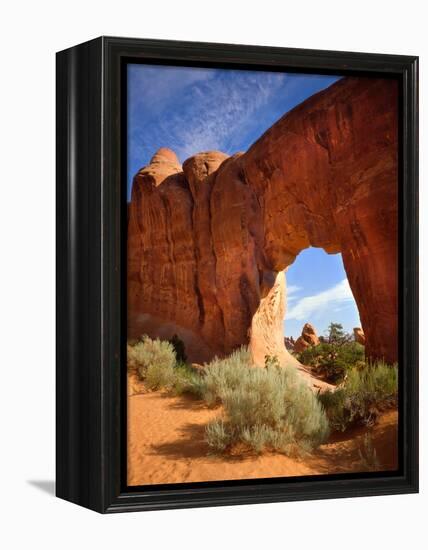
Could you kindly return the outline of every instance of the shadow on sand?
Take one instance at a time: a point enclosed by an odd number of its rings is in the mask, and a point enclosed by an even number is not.
[[[186,459],[207,457],[209,451],[209,447],[204,440],[205,426],[198,424],[187,423],[181,430],[182,437],[170,442],[152,446],[152,455],[163,455],[175,459]]]

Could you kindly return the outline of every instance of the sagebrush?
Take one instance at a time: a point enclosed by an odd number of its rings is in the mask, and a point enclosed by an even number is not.
[[[327,439],[329,431],[327,418],[320,402],[308,386],[293,368],[270,366],[263,369],[249,367],[249,361],[245,362],[248,351],[241,349],[227,360],[217,361],[209,366],[209,383],[203,394],[208,403],[222,402],[223,408],[222,416],[210,423],[206,429],[206,439],[211,448],[218,451],[224,451],[240,444],[252,451],[274,450],[290,454],[297,451],[308,450],[317,446]]]
[[[268,450],[278,451],[288,454],[313,449],[327,440],[330,428],[343,431],[352,424],[372,425],[381,411],[396,404],[398,388],[398,368],[381,363],[347,368],[343,383],[334,390],[316,395],[293,367],[282,367],[275,356],[266,356],[264,368],[253,367],[249,350],[245,347],[240,348],[224,359],[216,358],[203,368],[202,373],[186,363],[177,360],[173,345],[169,342],[144,336],[139,340],[128,344],[128,369],[139,376],[149,390],[165,390],[176,395],[187,393],[205,401],[209,407],[222,405],[222,414],[206,427],[206,439],[212,450],[224,452],[239,448],[257,452]],[[360,349],[350,351],[352,357],[359,357]],[[367,459],[370,453],[367,447]]]
[[[359,449],[359,454],[362,466],[364,470],[369,471],[376,471],[380,470],[381,466],[377,454],[376,448],[374,447],[373,440],[371,435],[368,431],[364,436],[363,443]]]
[[[139,340],[133,343],[128,343],[127,350],[127,362],[128,370],[136,372],[143,380],[146,377],[147,371],[151,366],[167,369],[174,366],[176,362],[176,357],[172,343],[158,339],[152,339],[145,334]]]
[[[171,388],[171,392],[175,395],[189,394],[200,399],[202,397],[204,384],[203,378],[197,370],[187,363],[182,363],[178,362],[174,368],[173,379]]]
[[[398,393],[398,365],[388,365],[381,361],[374,364],[369,364],[363,369],[354,368],[348,371],[346,379],[342,385],[333,391],[328,391],[320,394],[319,398],[327,413],[331,427],[336,430],[343,431],[350,425],[355,424],[370,426],[375,423],[379,415],[383,410],[396,406]]]
[[[223,359],[216,358],[207,365],[205,365],[203,378],[201,388],[201,396],[209,406],[213,406],[222,402],[226,392],[236,389],[241,385],[243,379],[248,371],[251,361],[251,357],[250,353],[246,347],[241,347],[233,352],[227,357]]]
[[[191,366],[177,359],[174,344],[178,342],[177,337],[174,342],[157,339],[152,339],[146,335],[143,335],[140,340],[128,343],[127,350],[127,363],[129,371],[137,374],[141,381],[142,379],[149,390],[157,390],[164,389],[176,394],[189,393],[193,393],[199,396],[201,394],[200,385],[200,377]],[[184,346],[181,351],[184,353]]]

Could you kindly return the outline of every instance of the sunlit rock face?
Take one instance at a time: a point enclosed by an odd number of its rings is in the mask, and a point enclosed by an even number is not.
[[[354,339],[356,342],[362,345],[365,345],[365,338],[364,331],[359,327],[357,327],[353,329]]]
[[[189,359],[199,362],[224,354],[243,344],[250,344],[256,363],[261,364],[266,354],[280,356],[284,362],[295,362],[284,347],[283,330],[285,288],[282,273],[302,250],[310,246],[321,247],[328,253],[342,253],[346,273],[358,307],[366,341],[366,354],[372,358],[383,358],[391,362],[397,360],[397,198],[398,192],[397,159],[397,116],[398,94],[396,81],[364,78],[345,78],[310,98],[285,115],[246,151],[230,157],[215,151],[200,153],[180,164],[173,151],[162,148],[134,178],[128,224],[128,330],[131,337],[145,332],[153,336],[169,337],[176,333],[185,341]]]
[[[294,352],[301,352],[310,347],[317,346],[319,343],[319,339],[315,329],[310,323],[305,323],[304,327],[303,327],[301,335],[296,341],[294,348]]]

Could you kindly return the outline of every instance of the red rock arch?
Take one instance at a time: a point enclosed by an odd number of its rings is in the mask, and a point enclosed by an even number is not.
[[[177,331],[186,342],[192,359],[202,361],[216,354],[227,353],[241,344],[249,343],[259,363],[267,352],[287,355],[282,340],[283,298],[284,289],[279,274],[292,263],[301,250],[310,246],[322,247],[328,253],[341,252],[349,282],[357,304],[367,341],[366,350],[369,357],[395,361],[397,357],[397,105],[397,86],[395,81],[386,79],[346,78],[310,98],[280,119],[245,153],[230,157],[218,152],[201,153],[187,160],[182,168],[173,152],[163,149],[154,156],[150,164],[135,175],[129,212],[128,265],[128,329],[131,336],[143,332],[166,337]]]

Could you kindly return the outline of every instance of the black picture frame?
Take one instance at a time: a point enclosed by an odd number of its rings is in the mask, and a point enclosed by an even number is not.
[[[59,497],[101,513],[146,510],[409,493],[418,492],[418,57],[406,56],[122,38],[101,37],[58,53],[56,58],[57,76],[56,105],[57,113],[56,178],[57,252],[56,461],[56,493]],[[124,392],[126,265],[124,239],[127,215],[124,176],[124,101],[121,84],[125,64],[131,60],[161,64],[343,74],[348,75],[379,75],[398,79],[400,84],[400,289],[400,469],[392,474],[379,473],[205,483],[129,488],[124,484],[126,405]]]

